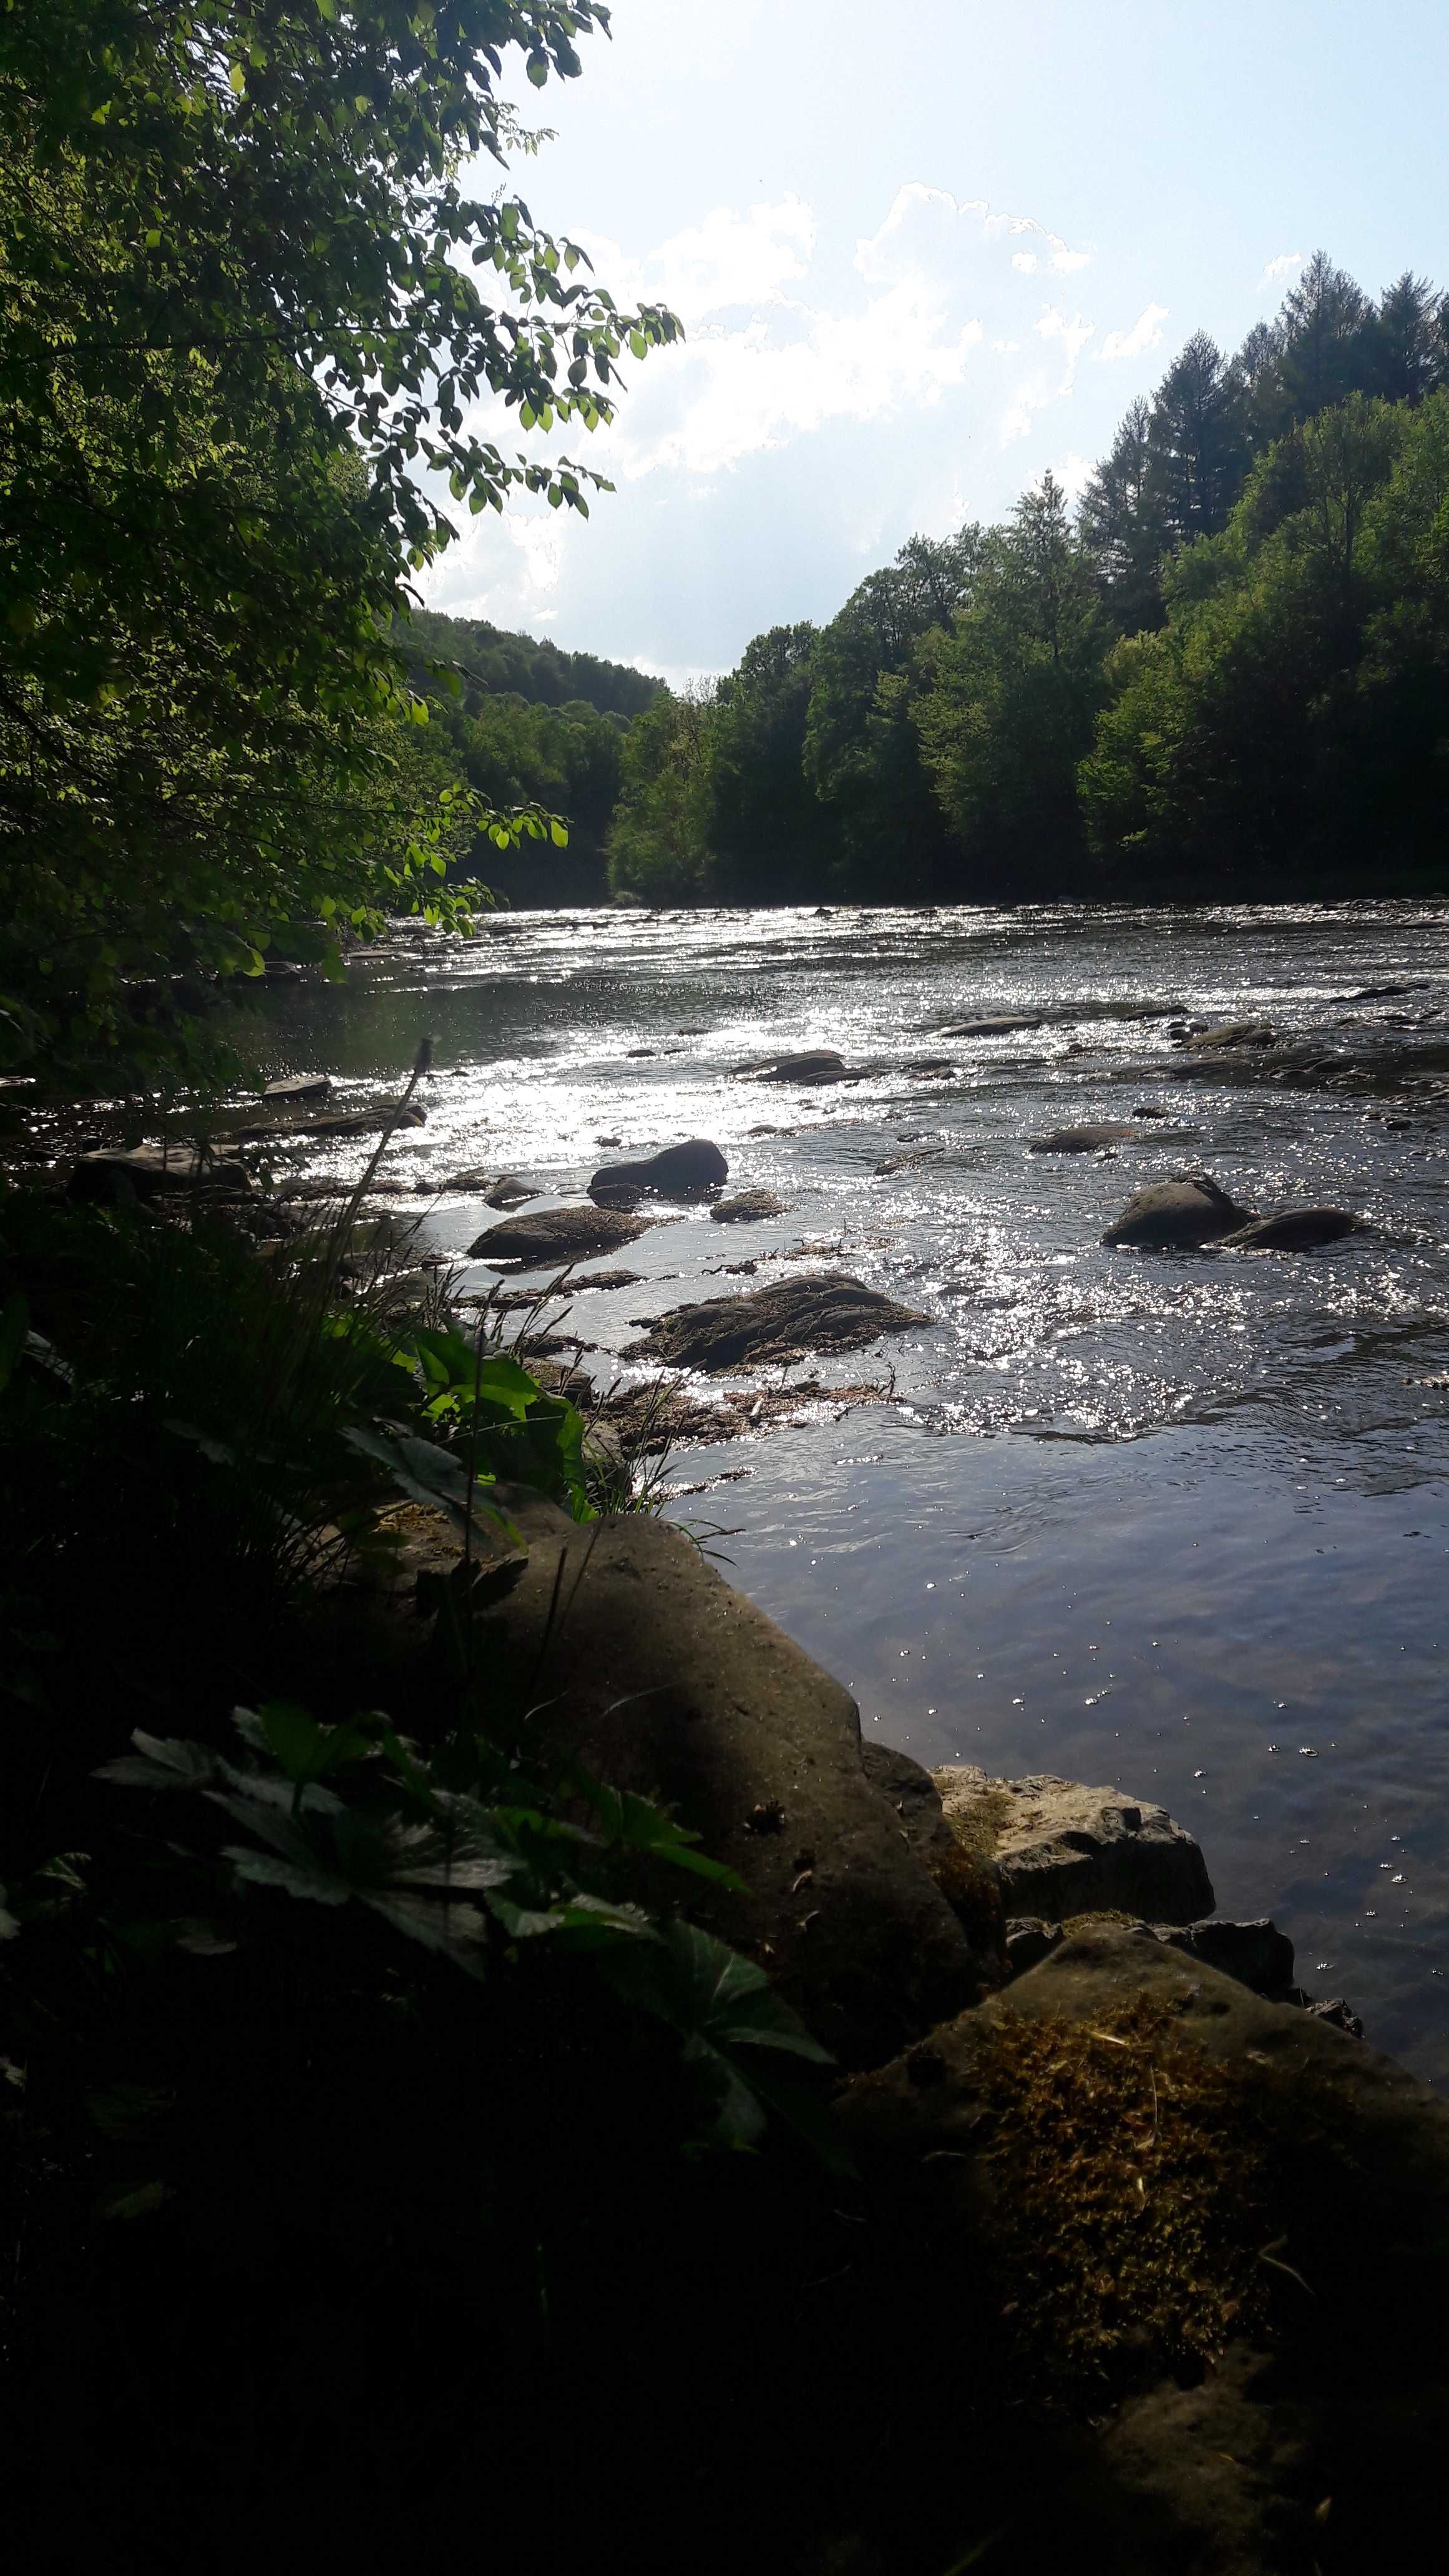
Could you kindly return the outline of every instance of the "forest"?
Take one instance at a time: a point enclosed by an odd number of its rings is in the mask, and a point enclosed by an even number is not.
[[[692,696],[661,695],[631,725],[610,841],[612,885],[661,902],[886,901],[1305,894],[1426,885],[1441,867],[1449,776],[1449,318],[1444,297],[1408,271],[1373,301],[1320,251],[1269,322],[1227,357],[1204,332],[1192,336],[1149,399],[1135,401],[1075,507],[1049,472],[1002,524],[912,540],[824,626],[786,624],[755,637],[733,672]]]

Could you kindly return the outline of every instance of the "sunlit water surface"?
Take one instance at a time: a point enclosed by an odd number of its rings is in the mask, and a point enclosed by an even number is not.
[[[1431,1077],[1449,1067],[1449,906],[1401,905],[1161,913],[1054,910],[516,914],[472,944],[406,930],[352,968],[346,988],[286,987],[264,1002],[275,1070],[329,1070],[344,1104],[406,1069],[424,1032],[435,1042],[427,1125],[390,1149],[430,1247],[460,1255],[491,1217],[476,1192],[438,1186],[461,1169],[513,1170],[567,1201],[599,1163],[697,1134],[724,1147],[735,1184],[776,1190],[789,1214],[745,1229],[684,1212],[627,1250],[640,1286],[576,1296],[570,1318],[601,1381],[634,1375],[622,1354],[640,1317],[739,1285],[720,1266],[757,1258],[757,1285],[792,1272],[768,1257],[814,1241],[930,1319],[902,1339],[819,1372],[838,1381],[894,1374],[903,1399],[669,1460],[670,1512],[702,1533],[730,1575],[854,1690],[865,1728],[929,1761],[963,1757],[1008,1773],[1043,1768],[1159,1798],[1203,1838],[1221,1911],[1272,1914],[1295,1941],[1305,1984],[1351,1998],[1377,2041],[1449,2084],[1449,1434],[1449,1394],[1414,1382],[1449,1368],[1449,1110],[1368,1089],[1186,1075],[1151,1004],[1214,1019],[1249,1017]],[[1200,1166],[1247,1204],[1334,1200],[1372,1219],[1372,1232],[1309,1255],[1146,1257],[1103,1249],[1098,1237],[1137,1182]],[[741,1061],[814,1043],[874,1069],[851,1086],[804,1092],[731,1079]],[[1026,1140],[1064,1122],[1127,1119],[1139,1101],[1170,1114],[1111,1155],[1033,1157]],[[1034,1010],[1065,1016],[1004,1039],[936,1039],[962,1016]],[[954,1078],[907,1070],[921,1055],[950,1057]],[[1409,997],[1347,999],[1377,983],[1409,984]],[[938,1157],[880,1177],[881,1162],[939,1149]],[[304,1167],[356,1171],[356,1147]]]

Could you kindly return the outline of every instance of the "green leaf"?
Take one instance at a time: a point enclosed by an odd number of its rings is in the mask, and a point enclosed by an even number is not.
[[[120,1784],[155,1789],[202,1789],[227,1774],[219,1756],[210,1748],[183,1739],[158,1739],[136,1729],[130,1738],[137,1751],[99,1767],[93,1776]]]

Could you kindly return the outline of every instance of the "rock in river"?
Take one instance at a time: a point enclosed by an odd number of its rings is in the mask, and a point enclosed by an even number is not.
[[[999,1036],[1039,1028],[1044,1024],[1042,1016],[997,1015],[972,1019],[940,1030],[936,1034],[947,1039],[963,1039]]]
[[[128,1189],[143,1198],[190,1189],[244,1193],[252,1187],[245,1166],[238,1160],[202,1156],[190,1144],[144,1145],[130,1150],[95,1150],[80,1156],[67,1186],[71,1199],[109,1201],[124,1196]]]
[[[650,1356],[673,1364],[717,1371],[789,1361],[811,1354],[844,1352],[863,1347],[888,1334],[924,1324],[930,1319],[847,1277],[816,1275],[782,1281],[758,1292],[681,1306],[660,1318],[643,1342],[631,1346],[627,1357]]]
[[[1259,1217],[1222,1239],[1225,1246],[1247,1250],[1301,1250],[1336,1241],[1363,1228],[1363,1220],[1335,1207],[1302,1207],[1279,1210]]]
[[[967,1846],[996,1861],[1006,1915],[1056,1922],[1089,1912],[1111,1910],[1165,1924],[1191,1924],[1212,1913],[1214,1898],[1200,1846],[1161,1806],[1129,1798],[1115,1789],[1085,1787],[1052,1775],[1030,1775],[1019,1780],[994,1779],[974,1765],[949,1765],[933,1771],[947,1822]]]
[[[1028,1141],[1032,1153],[1087,1153],[1136,1139],[1137,1131],[1133,1126],[1113,1123],[1102,1123],[1062,1127]]]
[[[332,1086],[330,1077],[325,1074],[315,1075],[294,1075],[279,1077],[265,1084],[262,1097],[266,1100],[282,1103],[311,1101],[330,1097]]]
[[[683,1533],[644,1514],[608,1516],[582,1531],[551,1505],[510,1488],[509,1508],[529,1552],[520,1580],[479,1621],[489,1673],[501,1689],[513,1683],[533,1705],[532,1734],[619,1789],[661,1796],[742,1883],[732,1890],[693,1883],[690,1911],[723,1937],[756,1953],[819,2038],[848,2066],[870,2065],[971,2002],[998,1977],[994,1936],[970,1937],[914,1850],[895,1800],[874,1784],[863,1762],[859,1714],[848,1693],[711,1567]]]
[[[785,1206],[775,1193],[765,1189],[755,1189],[742,1192],[731,1198],[717,1202],[709,1209],[712,1220],[720,1224],[756,1221],[781,1215],[786,1212]]]
[[[721,1150],[709,1140],[694,1139],[666,1148],[651,1157],[634,1162],[600,1168],[589,1181],[590,1196],[604,1202],[617,1201],[627,1193],[687,1199],[701,1198],[727,1180],[729,1166]]]
[[[846,1078],[848,1069],[842,1057],[834,1050],[816,1049],[751,1063],[737,1069],[739,1074],[765,1081],[796,1082],[804,1084],[835,1082]]]
[[[648,1221],[619,1210],[589,1205],[542,1211],[530,1217],[510,1217],[486,1230],[469,1247],[468,1258],[489,1261],[519,1261],[526,1269],[562,1265],[619,1248],[645,1232]]]
[[[1120,1215],[1102,1236],[1103,1243],[1156,1249],[1189,1248],[1206,1242],[1217,1241],[1254,1222],[1253,1211],[1240,1207],[1206,1175],[1182,1175],[1170,1180],[1150,1185],[1135,1192]]]

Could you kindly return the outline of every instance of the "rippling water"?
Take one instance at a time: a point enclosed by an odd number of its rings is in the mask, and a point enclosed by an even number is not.
[[[427,1126],[390,1151],[433,1247],[460,1255],[491,1214],[445,1181],[467,1167],[516,1171],[567,1201],[599,1163],[697,1134],[723,1145],[735,1184],[775,1189],[789,1214],[739,1229],[687,1212],[627,1250],[642,1285],[577,1296],[570,1316],[602,1381],[635,1374],[623,1355],[640,1316],[739,1285],[721,1266],[754,1258],[763,1285],[803,1241],[927,1315],[925,1327],[819,1374],[856,1381],[895,1368],[897,1401],[670,1460],[671,1513],[696,1527],[742,1585],[855,1690],[866,1726],[928,1761],[961,1756],[1010,1772],[1043,1767],[1157,1797],[1202,1835],[1222,1911],[1275,1914],[1313,1991],[1348,1994],[1378,2042],[1449,2083],[1448,1393],[1414,1383],[1449,1368],[1449,1105],[1431,1087],[1449,1071],[1449,906],[1400,905],[1175,912],[1031,910],[514,914],[473,944],[406,931],[352,967],[347,988],[290,987],[266,1001],[275,1070],[330,1070],[344,1102],[407,1067],[424,1032],[436,1047]],[[1364,1235],[1303,1256],[1146,1256],[1103,1249],[1098,1237],[1139,1181],[1201,1166],[1247,1204],[1333,1200],[1372,1220]],[[1266,1018],[1297,1052],[1191,1079],[1166,1033],[1172,1009],[1203,1019]],[[731,1080],[746,1059],[813,1043],[870,1069],[851,1085],[806,1091]],[[1109,1155],[1034,1156],[1028,1138],[1063,1123],[1129,1119],[1139,1103],[1167,1114]],[[1047,1026],[974,1042],[937,1036],[963,1016],[1047,1012]],[[920,1056],[950,1058],[952,1076],[909,1070]]]

